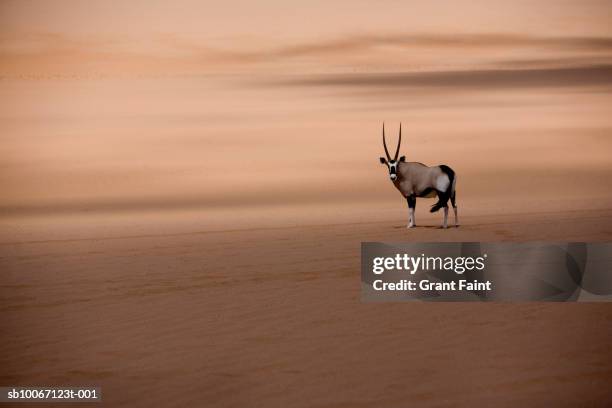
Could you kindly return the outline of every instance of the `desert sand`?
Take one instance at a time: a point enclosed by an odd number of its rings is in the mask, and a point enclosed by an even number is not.
[[[430,303],[362,304],[360,300],[359,255],[361,241],[441,240],[445,241],[554,240],[609,241],[612,236],[612,209],[565,212],[538,212],[500,216],[465,216],[459,229],[439,230],[439,217],[422,216],[422,226],[408,231],[401,220],[207,231],[188,229],[171,233],[133,228],[140,235],[125,235],[125,231],[109,229],[88,236],[2,243],[0,265],[3,272],[0,306],[3,327],[0,348],[1,384],[96,385],[102,387],[104,406],[296,406],[300,407],[521,405],[526,406],[600,406],[612,401],[609,384],[612,380],[610,343],[612,310],[608,304],[497,304],[438,304]]]

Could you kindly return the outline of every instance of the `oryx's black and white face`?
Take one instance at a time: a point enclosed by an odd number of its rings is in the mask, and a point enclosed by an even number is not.
[[[386,144],[384,126],[383,122],[383,144],[386,155],[386,157],[380,157],[381,164],[386,164],[388,168],[389,172],[389,176],[392,181],[398,180],[399,174],[399,163],[406,161],[404,155],[398,159],[399,152],[401,143],[401,124],[400,122],[399,137],[397,148],[393,160],[388,152]]]
[[[399,163],[404,162],[405,160],[405,156],[402,156],[398,161],[392,160],[391,161],[387,161],[384,157],[380,157],[380,161],[382,164],[386,164],[388,167],[389,172],[389,176],[392,181],[395,181],[398,177],[398,171]]]

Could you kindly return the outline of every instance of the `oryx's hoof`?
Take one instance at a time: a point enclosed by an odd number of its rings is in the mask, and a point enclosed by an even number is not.
[[[416,226],[416,224],[408,224],[407,227],[407,229],[415,228]]]

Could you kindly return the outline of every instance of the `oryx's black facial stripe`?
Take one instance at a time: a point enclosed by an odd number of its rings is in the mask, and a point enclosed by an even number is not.
[[[392,174],[396,174],[397,172],[397,162],[393,161],[390,161],[389,164],[390,173]]]

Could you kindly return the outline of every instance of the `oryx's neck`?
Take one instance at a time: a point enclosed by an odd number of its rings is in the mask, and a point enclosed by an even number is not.
[[[406,163],[400,162],[397,165],[396,174],[396,178],[395,180],[391,180],[395,187],[399,189],[400,183],[403,179],[403,176],[401,172],[402,165]]]

